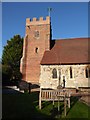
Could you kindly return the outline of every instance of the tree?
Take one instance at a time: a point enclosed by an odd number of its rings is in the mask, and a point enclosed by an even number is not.
[[[23,38],[20,37],[20,35],[15,35],[14,37],[7,41],[7,45],[5,46],[4,47],[2,57],[2,71],[4,75],[5,77],[5,75],[9,77],[10,80],[14,80],[12,79],[17,80],[19,80],[21,78],[20,67],[20,60],[22,56],[23,44]]]

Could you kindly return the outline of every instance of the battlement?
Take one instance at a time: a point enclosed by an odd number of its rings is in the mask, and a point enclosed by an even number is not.
[[[32,20],[30,18],[26,18],[26,26],[29,25],[37,25],[42,24],[40,25],[45,24],[50,24],[50,17],[48,15],[44,21],[44,18],[42,17],[41,16],[38,20],[35,16]]]

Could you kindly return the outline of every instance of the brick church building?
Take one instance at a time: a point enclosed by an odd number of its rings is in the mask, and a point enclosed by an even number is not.
[[[90,38],[72,38],[68,39],[52,40],[52,32],[50,18],[48,15],[45,20],[41,16],[38,21],[35,17],[32,21],[28,18],[26,20],[26,31],[23,46],[23,55],[21,59],[20,72],[21,70],[22,75],[22,79],[30,83],[35,84],[39,84],[41,87],[46,88],[52,88],[56,89],[59,84],[62,86],[69,87],[77,88],[80,87],[89,87],[90,81],[89,79],[90,75],[90,69],[89,64],[90,66],[90,61],[88,57],[89,47],[88,48],[88,43],[90,40]]]

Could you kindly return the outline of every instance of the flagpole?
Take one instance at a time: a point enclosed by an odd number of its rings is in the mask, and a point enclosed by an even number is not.
[[[52,8],[48,7],[48,16],[52,15],[50,13],[52,10]]]

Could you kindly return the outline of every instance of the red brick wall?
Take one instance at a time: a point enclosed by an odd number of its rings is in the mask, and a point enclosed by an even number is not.
[[[29,21],[31,20],[27,18],[26,21],[26,31],[27,39],[23,39],[25,40],[24,42],[23,55],[22,59],[23,57],[23,62],[21,64],[22,79],[28,81],[26,82],[37,83],[39,82],[40,72],[40,63],[42,58],[45,51],[46,50],[50,50],[50,17],[46,17],[46,20],[43,20],[42,16],[39,20],[35,20],[37,19],[35,18],[34,17],[32,21]],[[35,31],[39,31],[39,37],[36,38],[35,35]],[[35,49],[38,48],[38,52],[36,53]],[[25,50],[25,54],[24,52]]]

